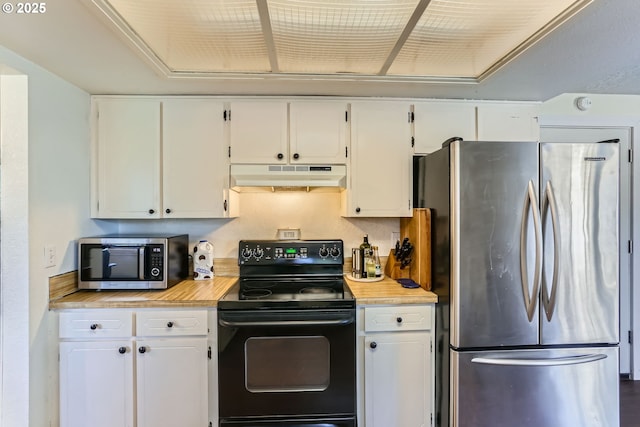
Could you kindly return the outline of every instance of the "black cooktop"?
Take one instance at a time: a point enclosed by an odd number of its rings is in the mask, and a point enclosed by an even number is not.
[[[239,254],[240,278],[237,284],[228,291],[218,304],[218,308],[223,310],[227,309],[330,308],[355,307],[355,299],[346,286],[343,277],[343,244],[341,240],[252,241],[243,240],[239,244]]]

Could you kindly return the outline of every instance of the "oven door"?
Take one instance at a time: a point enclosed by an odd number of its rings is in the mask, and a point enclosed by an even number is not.
[[[219,394],[219,406],[221,425],[248,426],[274,426],[311,427],[317,425],[343,427],[355,425],[356,390],[355,341],[355,309],[325,309],[283,310],[265,309],[259,310],[218,310]]]

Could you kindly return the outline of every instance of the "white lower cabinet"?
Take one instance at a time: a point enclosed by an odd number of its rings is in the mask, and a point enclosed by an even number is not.
[[[398,305],[396,306],[367,306],[362,308],[359,318],[361,338],[359,342],[361,346],[360,357],[362,381],[361,382],[359,426],[374,427],[400,426],[405,427],[426,427],[432,425],[434,381],[433,376],[432,328],[434,311],[432,305]]]
[[[209,360],[207,310],[176,310],[168,311],[152,309],[135,311],[134,310],[71,310],[60,312],[60,427],[135,427],[209,426]],[[122,327],[109,327],[115,323]],[[129,336],[122,336],[126,330]]]
[[[60,427],[95,427],[134,426],[133,371],[133,355],[130,340],[98,340],[94,341],[73,341],[60,343]]]

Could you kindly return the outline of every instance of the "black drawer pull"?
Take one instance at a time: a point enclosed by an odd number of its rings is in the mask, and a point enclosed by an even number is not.
[[[141,346],[138,350],[140,354],[144,354],[147,350],[145,346]]]
[[[127,347],[121,346],[123,347],[119,347],[118,352],[121,354],[125,354],[127,349],[125,348]]]
[[[98,324],[91,324],[90,327],[91,330],[94,330],[98,329],[100,325]]]
[[[371,349],[373,349],[377,348],[377,343],[375,342],[371,342],[369,345]]]
[[[402,317],[397,317],[396,321],[398,322],[396,323],[402,323],[403,321]]]
[[[167,324],[168,329],[169,328],[172,328],[174,325],[175,324],[171,321],[170,320]]]

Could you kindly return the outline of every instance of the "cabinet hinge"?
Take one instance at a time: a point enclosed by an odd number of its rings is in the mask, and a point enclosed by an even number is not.
[[[231,148],[229,145],[228,150],[228,156],[230,159],[231,155]]]
[[[208,427],[213,427],[212,422],[209,422]]]
[[[630,240],[628,242],[628,253],[631,254],[633,253],[633,242],[634,241]]]
[[[630,149],[628,151],[628,161],[629,163],[633,163],[633,151],[634,150]]]
[[[432,354],[433,350],[433,343],[431,340],[430,345],[430,351]]]
[[[211,346],[208,347],[208,351],[207,353],[208,359],[212,359],[212,350]]]
[[[628,332],[628,342],[629,344],[633,344],[633,333],[630,329]]]
[[[433,415],[434,414],[430,413],[430,425],[433,425]]]
[[[348,147],[345,147],[345,158],[348,158]]]
[[[345,122],[348,122],[348,111],[345,111]]]
[[[227,110],[224,110],[223,113],[223,120],[226,121],[227,121]]]
[[[415,138],[413,137],[411,137],[411,147],[413,148],[415,145]]]

